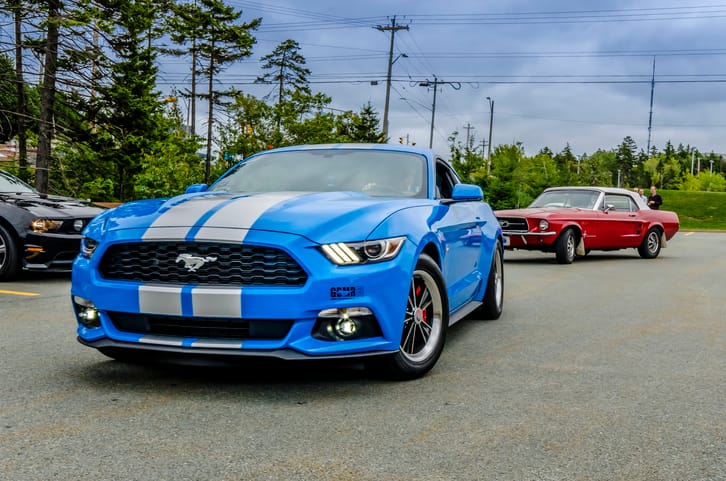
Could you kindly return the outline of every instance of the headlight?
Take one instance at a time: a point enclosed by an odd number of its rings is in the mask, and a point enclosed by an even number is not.
[[[82,257],[91,258],[98,245],[98,242],[88,237],[83,237],[81,241],[81,245],[80,249]]]
[[[38,233],[52,232],[60,229],[62,225],[62,221],[53,220],[47,219],[34,219],[31,223],[31,228],[33,232]]]
[[[540,231],[546,231],[549,227],[549,222],[543,219],[544,220],[540,220],[538,225]]]
[[[405,236],[392,238],[350,243],[338,243],[321,245],[320,249],[330,261],[337,265],[345,265],[387,261],[394,258],[398,253],[405,240]]]

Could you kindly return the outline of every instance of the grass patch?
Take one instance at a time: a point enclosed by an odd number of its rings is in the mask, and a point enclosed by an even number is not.
[[[702,192],[667,190],[658,191],[664,202],[660,209],[675,211],[679,217],[681,230],[726,230],[726,193],[718,192]]]

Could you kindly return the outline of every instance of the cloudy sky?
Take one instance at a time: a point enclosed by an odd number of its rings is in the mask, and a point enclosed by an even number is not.
[[[271,87],[251,83],[261,72],[259,59],[288,38],[298,42],[309,69],[312,90],[332,96],[331,108],[356,111],[369,102],[383,119],[391,31],[375,28],[396,25],[409,28],[396,30],[389,114],[389,137],[393,143],[402,137],[423,146],[429,145],[434,90],[420,84],[437,82],[432,147],[445,154],[449,151],[447,139],[455,130],[463,143],[469,135],[472,145],[479,146],[488,138],[491,100],[493,104],[492,144],[521,142],[529,156],[546,146],[558,153],[568,144],[576,155],[617,147],[628,134],[644,150],[648,142],[652,74],[655,67],[650,144],[662,150],[666,142],[695,146],[699,151],[726,153],[726,3],[697,0],[603,0],[593,1],[571,0],[451,0],[369,0],[361,2],[322,0],[227,0],[228,4],[243,11],[243,20],[262,17],[253,56],[242,65],[226,70],[221,80],[258,97],[271,93]],[[166,89],[179,78],[168,72],[166,78]]]

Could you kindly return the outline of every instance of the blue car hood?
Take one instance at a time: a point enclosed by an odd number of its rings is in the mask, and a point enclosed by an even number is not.
[[[207,228],[220,229],[250,229],[279,232],[300,235],[318,243],[363,240],[384,220],[401,209],[430,204],[432,200],[372,197],[365,194],[353,192],[328,192],[320,193],[281,192],[277,193],[245,194],[215,193],[188,194],[168,199],[157,199],[128,203],[104,213],[89,231],[92,236],[95,228],[105,230],[175,228],[179,232],[189,232],[195,229]]]

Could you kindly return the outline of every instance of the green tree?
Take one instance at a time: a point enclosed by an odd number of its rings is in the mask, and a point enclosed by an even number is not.
[[[17,131],[15,118],[17,103],[17,98],[15,86],[16,84],[12,62],[8,56],[4,54],[0,54],[0,142],[6,142],[16,135]]]
[[[377,114],[369,101],[357,114],[350,112],[345,112],[337,116],[336,131],[340,141],[371,143],[380,143],[384,142],[383,133],[380,129],[379,125],[380,121]]]
[[[254,19],[246,23],[238,23],[242,13],[218,0],[199,0],[201,7],[199,14],[204,21],[205,28],[198,32],[197,45],[202,74],[208,79],[207,94],[201,96],[207,99],[208,114],[207,123],[207,136],[205,168],[205,183],[210,181],[214,118],[214,106],[220,103],[220,97],[231,94],[230,90],[221,91],[215,90],[215,78],[226,66],[250,55],[252,47],[256,40],[249,32],[258,29],[261,19]]]
[[[162,48],[161,52],[178,57],[190,57],[190,88],[183,95],[188,97],[190,101],[190,110],[189,114],[190,124],[190,131],[191,135],[196,135],[196,122],[197,78],[200,73],[198,65],[199,49],[198,43],[206,26],[207,17],[201,6],[196,2],[190,3],[171,2],[169,14],[166,18],[166,30],[172,42],[180,48]]]
[[[113,54],[104,60],[109,73],[108,83],[98,87],[100,107],[95,123],[89,126],[89,147],[97,152],[95,169],[89,174],[92,179],[112,179],[114,186],[114,198],[123,201],[134,197],[133,179],[142,169],[141,161],[153,152],[159,142],[165,141],[173,133],[162,112],[159,94],[155,89],[157,70],[155,63],[157,53],[150,41],[155,19],[161,12],[151,0],[131,2],[122,1],[108,5],[103,14],[114,25],[112,34],[107,39]]]
[[[290,38],[281,43],[270,53],[260,59],[264,63],[261,68],[270,71],[257,78],[256,83],[277,84],[277,97],[276,102],[278,106],[288,97],[291,92],[298,91],[307,94],[311,94],[308,82],[308,77],[311,72],[305,66],[306,60],[300,52],[300,47],[298,43]]]
[[[570,145],[567,143],[565,148],[559,153],[554,156],[554,160],[557,166],[559,173],[559,180],[553,177],[551,178],[556,182],[558,182],[563,185],[571,185],[576,182],[577,176],[577,169],[578,161],[572,152]]]
[[[521,142],[513,145],[499,144],[492,153],[491,174],[487,179],[486,189],[488,202],[496,209],[513,208],[527,205],[526,200],[522,196],[522,191],[524,180],[520,165],[525,156]]]
[[[482,154],[476,152],[470,149],[458,139],[458,132],[453,132],[449,138],[450,156],[450,161],[453,167],[459,176],[464,182],[478,184],[484,188],[486,181],[486,161]]]
[[[615,151],[599,150],[588,156],[583,156],[580,160],[580,175],[579,177],[581,185],[591,185],[612,186],[612,167],[616,162],[616,155]]]
[[[623,187],[629,185],[631,181],[631,174],[636,161],[637,146],[634,140],[630,136],[626,136],[616,151],[615,160],[615,170],[613,174],[612,184]]]

